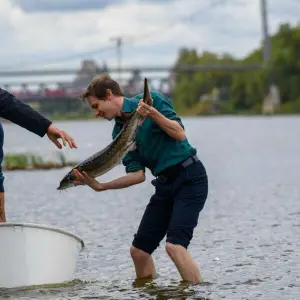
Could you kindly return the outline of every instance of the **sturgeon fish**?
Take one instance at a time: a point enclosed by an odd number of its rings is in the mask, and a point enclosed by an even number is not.
[[[91,177],[95,178],[102,175],[106,173],[118,165],[127,153],[135,149],[135,140],[136,132],[139,126],[140,122],[143,118],[137,111],[134,111],[130,117],[125,122],[121,131],[111,143],[101,150],[79,163],[68,172],[60,182],[59,186],[56,190],[65,190],[71,187],[76,186],[74,182],[76,178],[72,170],[76,169],[81,172],[84,171]],[[149,105],[152,105],[152,101],[147,80],[145,77],[144,82],[144,92],[143,101]]]

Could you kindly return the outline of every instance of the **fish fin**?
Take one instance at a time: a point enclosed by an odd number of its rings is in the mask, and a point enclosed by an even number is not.
[[[152,106],[153,102],[153,100],[152,100],[150,92],[148,82],[146,77],[144,80],[144,90],[143,101],[147,104],[151,106]]]

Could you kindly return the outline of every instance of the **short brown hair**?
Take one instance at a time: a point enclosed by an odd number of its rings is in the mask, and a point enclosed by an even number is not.
[[[103,99],[105,98],[107,89],[110,89],[113,94],[119,96],[124,96],[124,93],[121,88],[119,84],[115,81],[107,74],[102,74],[104,75],[98,75],[94,76],[88,85],[88,86],[85,92],[80,95],[80,99],[84,100],[90,96],[93,96],[99,99]]]

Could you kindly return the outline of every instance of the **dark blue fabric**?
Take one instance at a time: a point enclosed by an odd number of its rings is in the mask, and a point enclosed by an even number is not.
[[[2,164],[4,156],[3,150],[4,138],[4,133],[3,128],[1,122],[0,124],[0,192],[4,192],[4,178],[2,170]]]
[[[184,169],[170,182],[163,183],[156,179],[151,182],[155,187],[155,192],[148,203],[137,232],[134,236],[133,246],[150,254],[156,249],[163,238],[167,236],[166,241],[175,244],[179,244],[187,249],[193,236],[193,232],[198,223],[199,214],[206,202],[208,191],[208,180],[206,171],[201,161],[197,161]]]
[[[18,99],[12,94],[7,91],[0,88],[0,116],[4,119],[8,120],[42,137],[47,133],[48,128],[52,122],[33,109],[32,107]]]

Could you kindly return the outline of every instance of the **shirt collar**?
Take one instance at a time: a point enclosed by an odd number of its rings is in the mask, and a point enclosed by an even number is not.
[[[125,113],[129,113],[133,112],[135,108],[133,106],[129,98],[125,97],[124,96],[123,104],[121,112]]]
[[[123,104],[121,110],[121,116],[116,117],[115,119],[117,123],[122,123],[128,116],[129,115],[135,110],[136,110],[137,106],[130,98],[124,97],[123,100]]]

